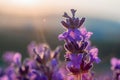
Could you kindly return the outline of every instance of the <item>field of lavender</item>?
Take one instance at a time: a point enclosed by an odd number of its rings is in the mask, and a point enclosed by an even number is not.
[[[91,20],[92,19],[85,20],[88,18],[82,17],[76,17],[75,13],[78,12],[74,9],[69,10],[73,16],[69,16],[65,11],[62,17],[65,19],[61,21],[62,27],[57,25],[52,24],[49,26],[58,26],[51,29],[49,27],[48,29],[42,28],[42,30],[39,30],[35,33],[33,28],[31,24],[27,24],[27,26],[24,30],[16,29],[17,30],[3,28],[0,32],[0,38],[1,36],[0,45],[1,52],[0,67],[1,65],[0,72],[0,80],[120,80],[120,65],[119,54],[117,54],[119,51],[119,37],[115,34],[118,34],[115,29],[112,30],[107,30],[105,26],[110,26],[110,29],[112,25],[110,24],[114,24],[116,23],[109,23],[109,20],[107,25],[104,25],[105,21],[101,22],[104,24],[98,23],[101,20]],[[45,23],[41,25],[46,27]],[[105,33],[111,33],[109,36]],[[9,41],[7,43],[3,43],[7,41],[3,41],[5,40]],[[116,24],[116,27],[119,27],[119,23],[118,25]],[[95,27],[95,26],[100,24],[100,26]],[[91,24],[92,21],[95,23]],[[112,33],[113,31],[115,33],[113,34]],[[118,39],[113,39],[113,38],[117,38]],[[42,21],[45,22],[45,20]],[[91,27],[93,28],[88,28]],[[8,33],[10,32],[11,34]]]

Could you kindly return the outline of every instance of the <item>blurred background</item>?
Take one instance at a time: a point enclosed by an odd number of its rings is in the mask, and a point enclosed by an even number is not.
[[[81,17],[86,17],[86,22],[83,24],[87,27],[88,31],[90,31],[94,33],[91,39],[93,46],[95,46],[99,48],[99,56],[102,60],[101,64],[96,64],[94,68],[96,74],[97,73],[102,73],[106,71],[110,72],[110,58],[115,57],[120,58],[120,0],[0,0],[0,66],[4,66],[2,59],[2,56],[5,51],[17,51],[22,53],[23,57],[29,56],[27,54],[27,45],[32,41],[34,41],[42,43],[48,43],[53,51],[57,45],[62,45],[65,43],[62,41],[58,41],[58,40],[57,36],[64,31],[64,29],[61,24],[61,20],[63,20],[62,16],[64,12],[68,12],[70,15],[70,9],[77,9],[76,16]],[[61,59],[64,60],[63,56],[64,54],[64,50],[61,54]]]

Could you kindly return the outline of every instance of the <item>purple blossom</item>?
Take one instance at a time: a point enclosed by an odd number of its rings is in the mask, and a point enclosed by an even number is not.
[[[23,64],[28,66],[33,69],[34,68],[38,67],[37,66],[37,62],[35,60],[27,58],[27,59],[24,60]]]
[[[81,34],[79,30],[75,29],[67,29],[69,30],[63,33],[58,36],[59,40],[71,41],[75,41],[73,40],[77,41],[81,41],[83,39],[81,35],[79,34]]]
[[[34,80],[48,80],[47,76],[39,72],[40,71],[33,70],[31,74],[28,75]]]
[[[120,80],[120,60],[114,57],[111,59],[111,65],[112,65],[111,69],[113,72],[113,79],[116,80]]]
[[[38,44],[40,45],[36,45],[34,49],[33,48],[34,54],[37,56],[35,56],[37,61],[40,63],[46,63],[49,59],[50,61],[50,51],[49,47],[45,44]]]
[[[67,66],[66,66],[70,72],[72,72],[74,74],[78,74],[80,71],[80,67],[82,60],[83,55],[81,54],[68,54],[70,53],[66,54],[66,57],[65,55],[66,60],[68,60]]]
[[[80,30],[81,34],[83,37],[85,41],[89,40],[91,36],[93,33],[91,32],[87,32],[86,28],[85,27],[81,27]]]
[[[53,79],[59,80],[63,80],[63,76],[61,72],[58,71],[60,71],[59,56],[62,48],[63,47],[59,46],[53,51],[52,52],[47,44],[37,44],[32,42],[32,43],[29,44],[28,48],[28,52],[30,52],[29,55],[30,55],[28,59],[27,57],[22,63],[22,55],[18,52],[6,52],[3,57],[4,58],[6,58],[4,59],[10,63],[8,64],[10,64],[8,68],[7,67],[4,74],[3,75],[1,70],[1,74],[0,79],[5,79],[5,78],[9,80],[55,80]],[[8,54],[11,57],[7,57]]]
[[[66,42],[65,45],[64,45],[66,50],[71,52],[74,53],[81,53],[86,52],[83,50],[87,47],[88,43],[89,42],[78,42],[73,41],[69,42]]]
[[[66,62],[61,63],[61,62],[59,58],[62,48],[63,47],[59,46],[54,50],[51,50],[49,46],[46,44],[38,44],[34,42],[32,42],[27,46],[29,57],[22,60],[22,56],[21,53],[17,52],[6,52],[3,56],[4,61],[10,64],[9,65],[9,66],[3,70],[0,69],[0,80],[94,80],[94,76],[92,73],[93,62],[99,63],[101,61],[98,56],[98,49],[92,47],[89,39],[91,38],[92,32],[88,32],[86,28],[82,26],[85,20],[85,18],[84,17],[80,19],[77,17],[75,17],[75,14],[77,10],[71,9],[72,17],[71,17],[65,12],[63,16],[64,17],[66,18],[65,21],[61,21],[62,24],[67,30],[58,36],[59,40],[63,40],[65,41],[64,48],[66,50],[65,59]],[[118,72],[120,68],[120,61],[117,59],[115,58],[111,60],[111,62],[113,70],[117,75],[117,80],[119,77]]]
[[[86,73],[82,75],[82,80],[94,80],[94,73],[92,72],[90,73]]]
[[[114,57],[114,58],[111,59],[111,63],[112,67],[111,68],[112,70],[119,69],[120,69],[120,60]]]
[[[8,78],[8,80],[12,80],[16,79],[17,75],[16,77],[16,73],[15,70],[13,66],[10,66],[5,69],[5,74]]]
[[[0,80],[9,80],[9,79],[7,75],[2,76],[4,77],[0,77]]]
[[[61,21],[62,25],[66,28],[69,29],[69,28],[73,29],[81,27],[85,20],[85,18],[79,19],[80,18],[75,18],[75,14],[76,10],[72,9],[71,8],[72,17],[71,17],[65,12],[63,16],[63,17],[67,18],[66,21]]]
[[[3,60],[8,63],[9,63],[13,62],[13,57],[15,52],[9,51],[7,52],[5,52],[3,56]]]
[[[64,80],[62,73],[59,72],[59,71],[55,71],[57,72],[53,73],[52,78],[52,80]]]
[[[76,10],[72,9],[71,8],[72,17],[71,17],[65,12],[63,16],[64,17],[66,18],[66,21],[61,21],[62,24],[67,30],[58,36],[59,40],[64,40],[65,42],[64,47],[67,52],[66,51],[65,60],[67,61],[66,63],[66,67],[69,72],[76,76],[83,74],[83,75],[90,72],[92,67],[93,67],[93,62],[99,63],[101,61],[98,56],[98,49],[96,48],[92,48],[91,43],[90,45],[90,40],[88,39],[90,39],[92,34],[93,34],[92,32],[88,32],[84,26],[83,28],[83,24],[85,20],[85,18],[81,18],[81,19],[75,17],[75,14]],[[76,79],[75,77],[74,79]],[[81,77],[82,79],[82,76]]]
[[[16,52],[13,57],[13,61],[15,64],[20,66],[21,64],[21,60],[22,58],[21,53]]]
[[[55,78],[57,80],[61,80],[62,79],[63,80],[61,75],[61,78],[56,78],[58,77],[59,65],[59,61],[58,61],[61,49],[61,46],[59,46],[53,51],[51,51],[48,45],[44,44],[38,44],[38,46],[37,44],[33,50],[35,55],[35,60],[36,60],[38,65],[37,66],[35,69],[36,69],[42,73],[39,73],[43,75],[43,77],[44,78],[41,78],[42,76],[37,76],[40,77],[41,79],[42,80],[42,79],[45,80],[43,79],[47,80],[48,80],[48,79],[49,76],[50,80],[52,80],[52,78]],[[47,78],[45,79],[44,75],[45,77],[46,75]],[[60,77],[60,72],[59,75]]]
[[[90,61],[93,62],[99,63],[101,61],[98,56],[98,49],[97,48],[93,48],[91,49],[90,49],[89,53],[91,57]]]
[[[51,67],[54,68],[58,65],[58,62],[55,58],[51,60]]]
[[[33,41],[28,45],[28,48],[27,46],[28,52],[30,57],[34,57],[34,53],[33,49],[35,48],[37,44]]]

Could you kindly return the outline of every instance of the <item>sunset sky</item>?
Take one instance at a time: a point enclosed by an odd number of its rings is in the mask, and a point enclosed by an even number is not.
[[[82,15],[86,15],[91,17],[95,17],[108,19],[113,20],[119,22],[120,22],[120,0],[0,0],[0,15],[4,15],[25,16],[38,16],[43,15],[41,16],[45,15],[44,16],[52,14],[61,14],[65,11],[67,11],[72,8],[76,9],[79,11],[76,13],[80,13]]]

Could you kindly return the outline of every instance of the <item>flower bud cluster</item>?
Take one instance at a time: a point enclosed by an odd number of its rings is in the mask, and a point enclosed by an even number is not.
[[[75,14],[76,10],[72,9],[71,8],[72,17],[71,17],[65,12],[63,16],[64,17],[67,19],[65,21],[61,21],[62,24],[66,29],[67,30],[58,36],[59,40],[64,40],[65,42],[64,47],[66,51],[65,58],[66,62],[67,60],[66,67],[70,73],[72,73],[74,75],[78,75],[88,73],[90,72],[94,62],[97,63],[99,63],[101,61],[98,56],[98,48],[94,47],[91,46],[90,42],[90,38],[93,33],[92,32],[88,32],[84,26],[83,25],[83,24],[85,20],[85,18],[81,18],[81,19],[75,17]]]
[[[44,44],[37,44],[34,42],[33,42],[28,45],[29,58],[24,58],[26,59],[22,61],[22,57],[21,53],[15,52],[6,52],[3,56],[4,60],[9,63],[9,66],[4,70],[0,69],[0,80],[63,80],[63,77],[61,72],[60,71],[59,57],[61,50],[61,46],[59,46],[53,51],[51,51],[48,45]]]
[[[59,56],[61,51],[61,46],[59,46],[53,51],[51,51],[50,47],[46,44],[37,44],[34,42],[33,42],[28,45],[28,49],[29,57],[23,60],[22,57],[21,53],[17,52],[6,52],[3,56],[4,61],[8,63],[8,67],[3,69],[1,67],[0,70],[0,80],[94,80],[93,78],[94,74],[91,71],[94,62],[97,63],[98,63],[101,61],[98,56],[98,48],[94,47],[92,47],[90,42],[90,38],[93,33],[92,32],[88,32],[84,26],[83,25],[85,18],[81,18],[81,19],[75,17],[76,10],[72,9],[71,8],[72,17],[71,17],[65,12],[63,16],[64,17],[67,19],[65,21],[61,21],[62,24],[66,29],[67,30],[58,36],[59,40],[63,40],[65,41],[64,48],[66,51],[65,57],[66,65],[65,67],[64,65],[64,61],[61,65],[60,62]],[[120,66],[115,65],[113,68],[114,71],[118,71],[118,68],[120,68]],[[73,75],[68,75],[69,73]]]

